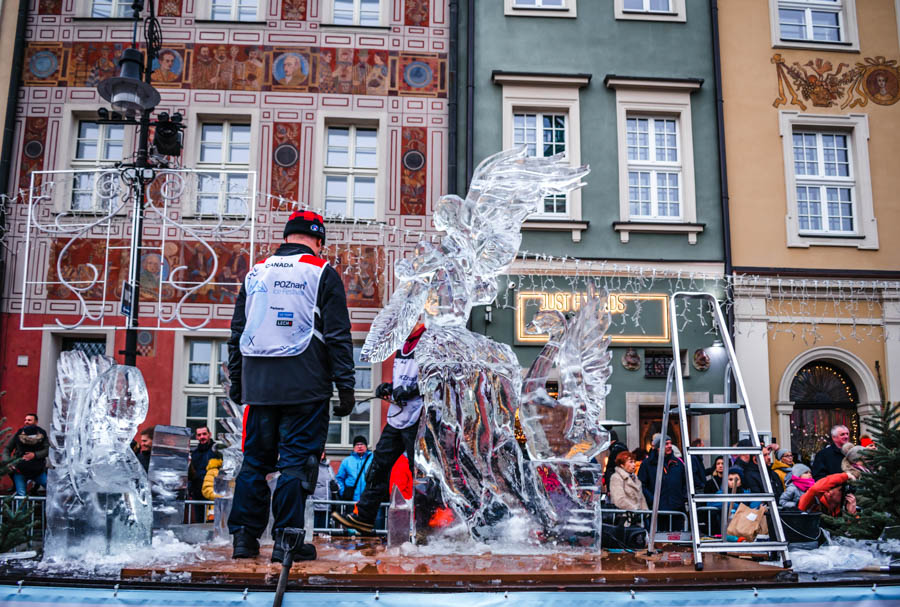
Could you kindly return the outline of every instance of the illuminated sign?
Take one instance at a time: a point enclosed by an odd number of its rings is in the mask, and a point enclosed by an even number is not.
[[[613,317],[613,323],[608,332],[613,343],[629,343],[656,344],[669,343],[668,295],[651,293],[631,294],[614,293],[608,296],[608,308]],[[526,327],[536,313],[543,311],[557,311],[564,313],[578,310],[587,296],[587,293],[531,291],[520,291],[516,293],[515,336],[516,342],[525,345],[539,345],[547,342],[547,334],[531,334],[526,332]],[[633,326],[635,318],[641,326]],[[617,321],[617,315],[624,321]]]

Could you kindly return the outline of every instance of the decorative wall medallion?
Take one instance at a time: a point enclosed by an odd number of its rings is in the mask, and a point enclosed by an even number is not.
[[[417,88],[423,88],[428,86],[432,82],[434,75],[432,69],[428,64],[421,61],[413,61],[406,66],[403,73],[404,80],[410,87]]]
[[[900,71],[897,66],[897,61],[888,61],[883,57],[876,57],[875,60],[866,57],[868,64],[861,79],[866,94],[870,100],[879,105],[892,105],[897,102],[900,95]]]
[[[48,50],[44,50],[34,53],[31,57],[29,63],[29,69],[34,76],[41,79],[47,78],[54,74],[58,68],[59,64],[56,54]]]
[[[425,164],[425,157],[423,153],[417,150],[410,150],[403,155],[402,162],[405,168],[411,171],[419,171]]]
[[[285,168],[289,168],[295,165],[299,158],[299,153],[296,147],[289,143],[283,143],[274,149],[274,160],[278,166]]]
[[[640,369],[641,365],[641,358],[636,349],[632,347],[627,347],[621,361],[623,366],[626,370],[633,371]]]
[[[31,159],[36,159],[41,157],[43,153],[44,148],[42,142],[35,140],[26,142],[24,146],[23,152],[25,156]]]
[[[694,351],[692,361],[694,368],[699,371],[706,371],[709,369],[711,361],[709,356],[703,348]]]

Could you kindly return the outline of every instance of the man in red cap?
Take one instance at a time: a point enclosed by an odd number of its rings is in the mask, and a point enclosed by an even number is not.
[[[333,385],[337,387],[340,403],[334,407],[335,416],[349,416],[355,404],[355,379],[350,321],[343,284],[337,271],[319,256],[325,241],[325,227],[321,215],[308,211],[292,213],[284,229],[285,241],[272,256],[257,263],[246,276],[235,305],[229,342],[230,399],[248,405],[244,414],[243,444],[244,460],[236,481],[234,501],[227,527],[233,536],[233,558],[253,558],[259,554],[259,538],[267,525],[270,497],[266,475],[277,470],[281,473],[270,502],[274,519],[272,562],[283,562],[285,528],[303,528],[305,500],[315,491],[319,460],[326,441]],[[313,544],[289,546],[295,560],[311,560],[317,558]]]
[[[357,514],[332,513],[332,517],[343,526],[368,534],[373,533],[380,503],[391,499],[388,493],[392,467],[405,452],[411,476],[414,468],[414,450],[419,421],[424,402],[419,390],[418,380],[419,370],[413,354],[425,329],[424,324],[418,323],[396,354],[393,364],[393,382],[380,384],[375,391],[376,396],[391,401],[385,426],[374,452],[374,460],[366,477],[366,484],[357,504]]]

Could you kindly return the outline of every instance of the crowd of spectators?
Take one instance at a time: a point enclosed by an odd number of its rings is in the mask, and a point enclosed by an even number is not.
[[[851,483],[865,473],[865,454],[867,448],[874,448],[874,444],[865,436],[859,445],[850,444],[850,432],[844,425],[832,427],[828,444],[814,455],[810,464],[801,462],[797,455],[775,443],[762,446],[763,467],[756,455],[737,455],[728,460],[728,479],[724,479],[725,458],[718,455],[708,468],[699,455],[690,455],[695,492],[708,494],[731,493],[763,494],[767,492],[762,474],[766,475],[780,509],[814,513],[819,512],[835,516],[845,513],[855,514],[857,510]],[[643,449],[627,450],[614,433],[603,478],[608,507],[625,511],[647,510],[653,503],[657,469],[662,466],[659,501],[659,511],[686,512],[688,487],[686,461],[668,436],[653,435],[651,451],[644,457]],[[744,438],[734,446],[751,447],[753,442]],[[703,447],[702,439],[694,439],[692,446]],[[748,502],[750,508],[758,508],[759,502]],[[710,506],[722,506],[714,502]]]

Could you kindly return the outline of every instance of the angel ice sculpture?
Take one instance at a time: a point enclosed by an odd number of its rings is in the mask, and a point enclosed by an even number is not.
[[[150,544],[152,520],[151,497],[147,475],[128,444],[149,410],[147,390],[140,371],[133,367],[116,365],[110,358],[97,356],[88,358],[81,352],[62,352],[58,364],[58,380],[50,438],[50,459],[53,466],[48,476],[47,533],[44,551],[45,558],[53,560],[84,559],[86,554],[121,554]]]
[[[467,526],[474,537],[496,536],[500,523],[519,514],[537,520],[545,533],[558,533],[563,522],[550,499],[545,480],[515,439],[515,426],[522,388],[521,367],[512,348],[465,329],[473,305],[491,304],[497,294],[497,276],[506,272],[519,250],[522,221],[538,210],[545,196],[562,195],[582,186],[588,167],[572,167],[562,155],[543,158],[528,157],[522,148],[492,155],[477,167],[466,200],[453,195],[441,197],[434,214],[435,227],[444,233],[438,246],[422,240],[417,246],[412,258],[399,261],[394,272],[400,283],[388,303],[375,320],[362,351],[362,359],[376,362],[387,359],[401,344],[423,311],[427,329],[416,350],[420,388],[426,403],[416,455],[417,475],[437,484],[441,498]],[[574,381],[608,377],[593,367],[589,375],[572,368],[569,373]],[[562,406],[579,406],[575,390]],[[592,420],[576,413],[572,418],[585,427]],[[527,424],[536,429],[541,420],[528,418]],[[538,447],[534,454],[543,459],[546,450]],[[591,454],[601,446],[595,435]],[[530,405],[540,400],[531,394]],[[583,394],[594,389],[581,388]]]

